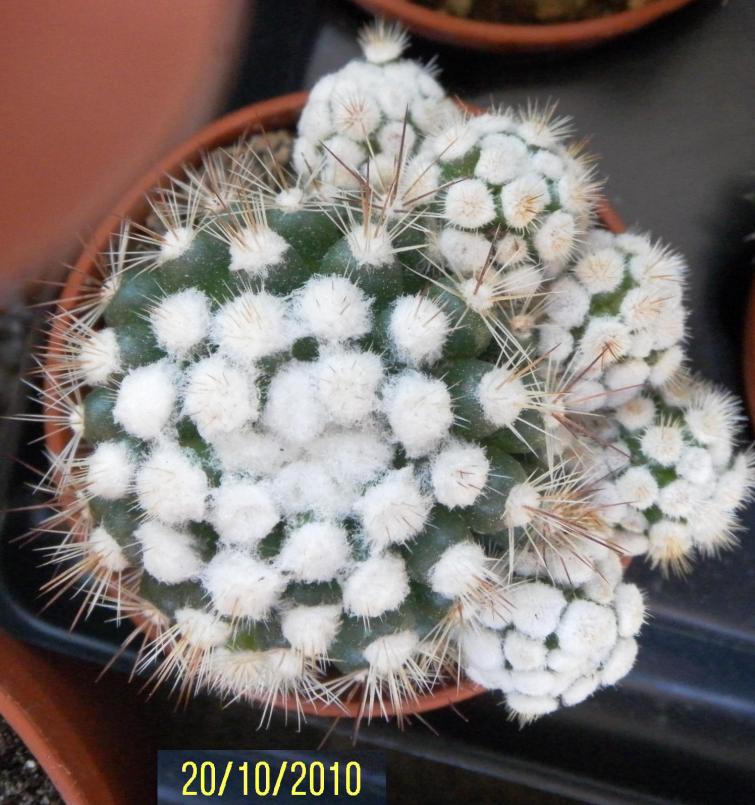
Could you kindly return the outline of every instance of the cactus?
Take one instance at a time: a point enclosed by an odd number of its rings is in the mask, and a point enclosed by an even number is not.
[[[682,259],[637,234],[611,235],[596,226],[596,183],[590,161],[566,141],[566,123],[538,110],[499,110],[470,118],[446,97],[430,70],[400,57],[407,42],[402,32],[379,24],[361,37],[365,57],[317,83],[301,116],[290,173],[256,159],[248,146],[214,153],[150,197],[154,227],[128,222],[108,252],[105,276],[53,316],[51,345],[41,358],[49,420],[71,436],[43,481],[60,506],[45,530],[72,529],[54,556],[69,563],[51,586],[88,585],[85,608],[101,603],[139,619],[138,631],[149,633],[139,667],[190,692],[203,689],[272,706],[283,695],[302,705],[361,701],[361,714],[411,711],[413,700],[460,675],[504,695],[511,714],[526,722],[623,678],[634,662],[644,607],[640,590],[623,580],[622,556],[646,554],[652,564],[674,571],[733,542],[737,510],[753,489],[751,453],[734,453],[736,402],[683,374]]]

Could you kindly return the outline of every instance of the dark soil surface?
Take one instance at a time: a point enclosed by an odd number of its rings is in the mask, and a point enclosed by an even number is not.
[[[0,805],[63,805],[63,801],[56,791],[40,766],[17,736],[4,721],[0,720]]]
[[[597,17],[645,5],[654,0],[412,0],[417,4],[464,18],[499,23],[540,23],[545,24]]]

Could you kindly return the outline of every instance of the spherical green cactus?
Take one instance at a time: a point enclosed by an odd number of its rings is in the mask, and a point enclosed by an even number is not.
[[[142,657],[159,681],[176,675],[187,690],[206,688],[236,699],[332,703],[356,700],[402,714],[422,694],[463,673],[475,683],[504,692],[510,711],[526,722],[620,680],[633,664],[644,608],[638,588],[623,581],[622,556],[647,552],[652,563],[675,569],[730,542],[736,511],[752,488],[752,460],[732,450],[736,414],[728,396],[680,380],[684,326],[681,259],[637,235],[611,235],[594,226],[594,181],[589,163],[564,141],[564,123],[539,112],[497,111],[469,119],[450,101],[427,69],[402,59],[403,34],[380,26],[362,38],[366,57],[317,83],[301,116],[290,176],[281,167],[261,170],[243,147],[213,154],[151,197],[153,230],[136,221],[125,227],[109,252],[111,270],[76,309],[58,313],[46,365],[55,421],[71,431],[71,443],[53,464],[64,518],[77,521],[64,552],[93,583],[90,595],[149,624],[153,640]]]

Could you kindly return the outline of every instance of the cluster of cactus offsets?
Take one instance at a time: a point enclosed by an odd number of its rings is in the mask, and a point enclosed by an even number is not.
[[[49,423],[72,436],[45,478],[61,505],[46,529],[68,534],[53,557],[70,561],[50,586],[87,585],[86,608],[102,603],[137,619],[146,640],[139,663],[187,692],[207,689],[236,700],[325,704],[361,702],[360,712],[407,713],[418,697],[463,678],[503,693],[510,712],[524,722],[573,703],[624,677],[634,662],[645,607],[639,589],[623,580],[623,558],[644,554],[662,570],[686,570],[693,559],[732,545],[737,513],[753,487],[752,456],[733,448],[739,408],[730,397],[689,376],[683,365],[683,260],[641,234],[610,234],[598,227],[593,165],[566,140],[566,123],[536,109],[468,115],[445,95],[431,69],[401,58],[406,38],[381,25],[361,37],[365,57],[317,83],[301,116],[290,167],[261,167],[251,148],[214,153],[151,197],[155,229],[132,221],[105,256],[106,274],[54,314],[52,341],[42,358]]]

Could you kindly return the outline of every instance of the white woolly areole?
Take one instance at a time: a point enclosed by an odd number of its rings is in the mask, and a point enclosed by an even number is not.
[[[653,524],[648,531],[648,547],[647,552],[652,564],[671,564],[683,558],[691,549],[692,545],[690,527],[683,523],[664,519]]]
[[[191,645],[206,650],[224,645],[231,636],[231,626],[214,614],[206,611],[188,607],[183,607],[175,611],[175,618],[180,634]]]
[[[166,442],[157,445],[136,474],[136,488],[141,508],[149,515],[168,524],[178,524],[190,521],[201,521],[205,513],[205,506],[208,489],[208,480],[200,465],[191,458],[192,453],[181,449],[177,444]]]
[[[477,229],[489,223],[494,219],[496,212],[493,197],[484,182],[478,179],[463,179],[449,186],[446,194],[444,206],[444,216],[453,225],[463,229]]]
[[[597,673],[593,675],[582,677],[575,682],[565,691],[561,695],[561,700],[563,705],[569,707],[580,703],[585,700],[595,692],[600,684],[600,677]]]
[[[630,331],[625,324],[615,317],[601,316],[590,320],[580,341],[581,365],[586,365],[595,362],[599,368],[607,367],[621,358],[627,353],[631,343]]]
[[[158,258],[158,263],[162,263],[170,260],[176,259],[184,254],[190,247],[194,239],[195,233],[190,227],[180,226],[168,229],[162,236]]]
[[[276,473],[291,456],[291,449],[271,434],[257,432],[247,428],[218,434],[212,440],[212,446],[224,472],[245,472],[253,475],[270,474]]]
[[[202,576],[202,584],[211,597],[213,605],[220,614],[233,618],[265,619],[285,586],[285,578],[269,564],[254,558],[238,550],[223,549],[218,552],[207,565]]]
[[[588,292],[570,277],[562,277],[551,286],[545,302],[546,312],[551,322],[566,329],[572,329],[582,324],[590,306],[590,298]]]
[[[614,415],[618,422],[629,431],[635,431],[647,428],[653,421],[655,417],[655,406],[652,400],[646,397],[638,396],[622,405],[616,410]]]
[[[133,369],[123,379],[119,388],[113,412],[113,418],[131,435],[144,440],[150,440],[156,438],[170,419],[176,398],[176,390],[174,384],[174,370],[167,362],[162,361]]]
[[[671,466],[677,462],[684,446],[684,438],[682,430],[679,426],[671,424],[654,425],[646,429],[641,438],[641,448],[643,453],[652,460],[663,466]]]
[[[267,485],[242,479],[235,479],[225,476],[218,487],[212,493],[211,523],[218,533],[221,541],[226,544],[254,545],[268,535],[280,519],[280,515]]]
[[[547,355],[549,360],[554,363],[558,364],[563,362],[569,358],[573,350],[574,344],[574,339],[570,332],[564,328],[554,325],[546,324],[538,325],[538,342],[537,349],[539,355],[543,356]]]
[[[356,486],[373,481],[388,469],[393,459],[393,448],[382,429],[365,429],[358,430],[330,431],[307,446],[307,454],[327,471],[347,487]]]
[[[373,641],[363,650],[363,654],[370,666],[370,671],[378,676],[389,676],[400,673],[405,665],[417,650],[420,641],[418,635],[412,630],[404,630],[395,634],[381,637]]]
[[[383,378],[383,367],[380,358],[371,352],[360,352],[356,350],[343,350],[322,356],[316,363],[314,369],[314,377],[320,402],[331,422],[342,425],[353,425],[364,421],[378,406],[377,390]]]
[[[159,581],[166,584],[176,584],[199,575],[203,567],[202,559],[196,550],[194,539],[190,534],[174,529],[155,521],[146,521],[135,530],[134,535],[142,547],[142,561],[145,571]]]
[[[431,451],[441,442],[448,432],[453,422],[450,390],[441,380],[427,376],[415,371],[404,371],[383,390],[383,406],[392,430],[397,440],[401,442],[410,458],[416,458],[424,455]]]
[[[685,358],[683,350],[680,346],[676,345],[666,350],[659,355],[650,369],[649,378],[651,384],[656,387],[660,387],[672,380],[682,366]]]
[[[124,442],[107,441],[99,444],[91,455],[86,458],[87,474],[86,479],[87,491],[90,495],[112,500],[124,497],[129,492],[134,471],[134,464],[128,444]]]
[[[575,600],[568,605],[557,630],[559,645],[565,652],[580,656],[595,658],[602,658],[614,647],[617,637],[617,627],[616,616],[610,608],[586,600]]]
[[[706,497],[706,490],[697,487],[684,479],[677,479],[662,487],[659,494],[658,503],[659,507],[664,514],[675,519],[691,519],[695,514]]]
[[[624,276],[624,260],[621,254],[613,248],[602,248],[590,252],[581,258],[574,268],[574,273],[590,295],[609,293],[617,289]]]
[[[400,557],[390,554],[374,556],[359,564],[343,584],[343,602],[345,610],[356,617],[367,618],[378,617],[399,607],[409,593],[409,582],[404,562]]]
[[[394,260],[394,251],[392,242],[387,227],[369,223],[365,225],[356,225],[346,236],[346,240],[358,268],[368,267],[377,268],[392,264]]]
[[[541,501],[540,495],[537,490],[532,484],[525,482],[514,485],[509,492],[504,509],[504,522],[508,528],[520,528],[529,524],[536,512],[540,507]]]
[[[535,173],[529,173],[515,179],[502,188],[501,199],[503,214],[508,224],[515,229],[526,229],[545,208],[550,200],[547,183],[543,177]]]
[[[288,464],[272,478],[273,492],[284,514],[289,515],[311,513],[321,518],[346,517],[352,508],[354,499],[359,494],[351,479],[347,477],[335,478],[325,462],[316,460],[297,460]]]
[[[336,131],[359,142],[364,141],[375,129],[380,123],[381,113],[378,103],[366,93],[361,93],[357,95],[353,94],[348,97],[336,95],[331,102],[331,106],[333,114],[333,124]]]
[[[323,341],[341,341],[362,336],[370,331],[372,320],[370,301],[361,289],[345,277],[337,276],[312,277],[295,296],[293,304],[295,313],[306,332]]]
[[[548,651],[542,641],[530,638],[513,629],[507,632],[503,642],[503,650],[506,659],[516,671],[532,671],[544,668]]]
[[[626,639],[619,639],[614,649],[608,659],[604,663],[600,675],[600,681],[603,686],[610,686],[615,684],[627,675],[631,670],[634,665],[638,651],[638,643],[632,638]]]
[[[360,185],[357,176],[367,155],[363,147],[347,137],[340,135],[335,135],[324,142],[328,150],[322,156],[323,168],[320,175],[323,181],[336,187],[349,190],[356,190]]]
[[[616,553],[611,552],[595,564],[595,571],[591,577],[581,588],[585,596],[598,603],[607,605],[612,602],[616,585],[622,580],[623,570],[621,560]]]
[[[320,404],[317,393],[311,364],[302,362],[290,361],[276,373],[270,384],[262,417],[263,424],[281,439],[296,444],[303,444],[317,437],[325,427],[326,421],[325,412]]]
[[[245,228],[234,232],[229,244],[230,262],[229,269],[234,272],[243,271],[256,278],[263,278],[267,276],[270,268],[279,265],[283,260],[289,245],[286,240],[267,226],[256,226],[252,228]]]
[[[375,550],[381,550],[392,544],[402,544],[422,530],[432,505],[432,500],[424,496],[410,466],[389,473],[377,484],[368,488],[361,500],[357,502],[355,509],[362,522],[365,536]]]
[[[215,315],[212,325],[211,334],[221,353],[242,364],[250,364],[266,356],[287,349],[291,341],[290,325],[287,319],[286,305],[282,299],[265,292],[254,293],[250,291],[242,293],[221,307]]]
[[[200,291],[193,287],[165,297],[150,313],[150,322],[158,344],[172,357],[183,357],[206,337],[209,329],[211,313],[208,298]]]
[[[531,696],[515,691],[506,694],[506,704],[510,711],[525,722],[533,720],[553,712],[558,709],[558,700],[552,697],[546,696]]]
[[[114,328],[105,328],[101,330],[92,332],[81,344],[78,351],[77,362],[83,381],[88,385],[103,385],[111,375],[119,371],[121,367],[120,356],[120,351]]]
[[[529,671],[512,670],[511,675],[511,680],[515,692],[538,697],[551,695],[557,678],[552,672],[544,669],[538,669]]]
[[[484,374],[479,382],[477,390],[477,397],[485,417],[490,422],[498,427],[508,427],[514,424],[516,420],[529,403],[529,397],[527,389],[523,381],[512,370],[505,367],[497,367]]]
[[[437,501],[448,508],[467,507],[473,504],[486,485],[491,465],[482,446],[469,443],[456,441],[443,448],[431,461],[431,480],[435,497]]]
[[[606,371],[604,381],[610,392],[607,398],[613,406],[619,406],[632,399],[640,393],[650,373],[650,368],[644,360],[638,359],[628,359],[612,366]]]
[[[444,345],[450,331],[450,322],[447,315],[439,304],[422,293],[398,298],[391,311],[388,330],[393,348],[400,361],[415,367],[434,363],[441,357]]]
[[[532,638],[542,640],[555,631],[559,623],[560,616],[566,605],[566,599],[560,590],[543,582],[536,581],[524,583],[513,587],[507,592],[507,598],[511,606],[511,620],[519,631]]]
[[[99,566],[113,573],[120,573],[128,568],[130,564],[118,542],[101,525],[91,531],[87,538],[87,546],[89,550],[97,559]]]
[[[623,638],[636,637],[645,619],[645,607],[642,594],[635,584],[623,583],[616,586],[614,601],[619,636]]]
[[[292,530],[284,542],[277,558],[277,565],[279,569],[292,575],[296,580],[309,583],[330,581],[345,568],[350,558],[350,550],[346,531],[342,526],[331,522],[309,522]]]
[[[213,355],[193,364],[187,372],[187,384],[184,394],[183,412],[194,421],[201,436],[208,441],[219,435],[241,428],[244,424],[256,420],[258,413],[258,392],[249,374],[231,365],[219,355]]]
[[[465,596],[474,591],[489,574],[488,567],[488,560],[482,547],[475,543],[465,541],[454,545],[444,551],[438,560],[431,568],[428,575],[428,580],[433,590],[441,595],[452,599]]]
[[[440,252],[456,274],[464,276],[470,275],[484,266],[490,251],[491,243],[480,233],[466,232],[448,227],[439,234],[437,245]]]
[[[708,451],[704,448],[692,446],[688,446],[683,449],[676,465],[676,471],[679,476],[696,485],[702,485],[707,484],[713,480],[714,476],[714,471],[712,459]]]
[[[283,636],[295,650],[300,652],[307,657],[326,656],[329,647],[335,638],[339,628],[341,607],[337,605],[322,605],[320,606],[300,606],[284,611],[281,615],[281,624]]]
[[[481,144],[481,151],[475,169],[475,175],[486,182],[496,185],[503,184],[512,180],[526,169],[528,158],[528,151],[524,142],[516,136],[500,133],[492,133],[484,137]]]
[[[658,497],[658,485],[653,475],[646,467],[636,466],[629,469],[615,482],[619,499],[642,511],[654,505]]]
[[[458,638],[462,656],[462,661],[465,667],[470,666],[485,671],[493,671],[504,667],[504,653],[502,647],[500,634],[492,630],[486,629],[480,629],[464,628],[460,633]]]

